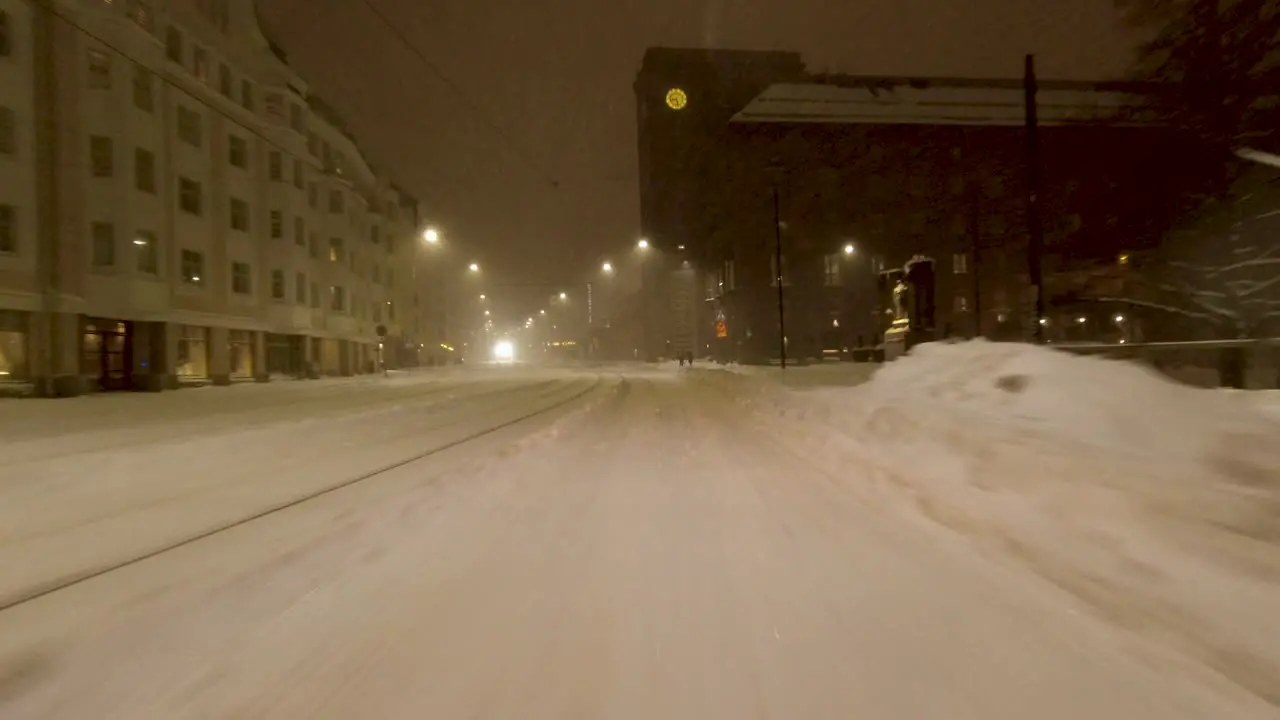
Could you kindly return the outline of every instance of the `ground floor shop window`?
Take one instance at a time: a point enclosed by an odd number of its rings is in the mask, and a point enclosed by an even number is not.
[[[0,330],[0,382],[9,381],[18,381],[28,379],[27,353],[27,336],[25,332],[13,330]]]
[[[178,377],[192,379],[205,379],[209,377],[209,357],[208,328],[193,326],[180,326],[178,342],[176,370]]]
[[[253,340],[253,335],[252,331],[236,330],[231,330],[229,334],[230,374],[234,377],[252,377],[254,373]]]

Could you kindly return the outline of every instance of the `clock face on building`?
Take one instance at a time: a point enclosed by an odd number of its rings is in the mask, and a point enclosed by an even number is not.
[[[680,110],[686,107],[688,103],[688,95],[682,88],[672,88],[666,93],[665,100],[667,106],[673,110]]]

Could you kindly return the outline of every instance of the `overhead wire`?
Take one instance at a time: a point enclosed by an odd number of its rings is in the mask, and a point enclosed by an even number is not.
[[[356,0],[368,9],[375,18],[408,50],[474,115],[493,133],[500,138],[518,155],[525,164],[553,188],[559,188],[560,182],[547,172],[527,148],[518,142],[498,124],[496,120],[467,94],[464,89],[427,56],[395,23],[370,0]]]

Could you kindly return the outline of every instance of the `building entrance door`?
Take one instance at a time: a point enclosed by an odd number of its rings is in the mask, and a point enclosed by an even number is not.
[[[83,340],[82,372],[95,380],[98,387],[104,391],[119,391],[132,389],[131,377],[133,341],[133,324],[129,322],[90,317],[84,327]]]

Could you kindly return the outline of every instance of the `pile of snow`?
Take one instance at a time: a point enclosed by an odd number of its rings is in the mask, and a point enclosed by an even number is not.
[[[971,538],[985,552],[1019,563],[1088,602],[1118,626],[1175,647],[1250,690],[1280,704],[1280,639],[1261,628],[1273,626],[1280,603],[1280,420],[1252,395],[1181,386],[1137,364],[1069,354],[1033,345],[976,342],[921,345],[908,356],[881,368],[867,384],[817,393],[793,391],[755,379],[735,379],[728,373],[702,373],[698,381],[731,391],[775,432],[806,445],[805,457],[823,464],[853,491],[937,529]]]

